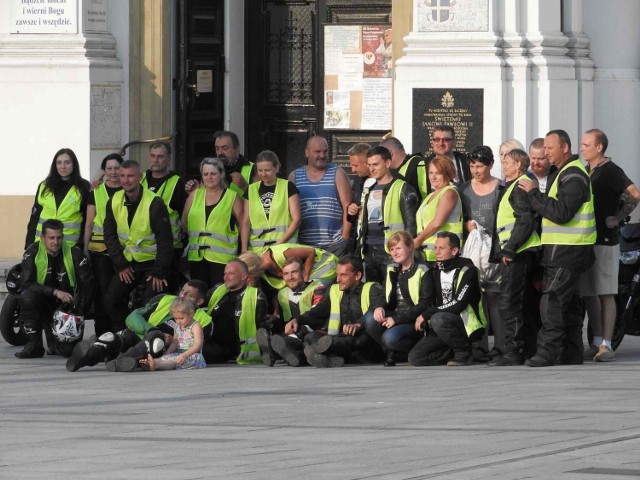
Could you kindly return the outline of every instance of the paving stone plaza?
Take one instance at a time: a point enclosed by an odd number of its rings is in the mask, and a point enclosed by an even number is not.
[[[0,453],[0,479],[210,479],[423,479],[613,479],[640,478],[640,338],[626,336],[613,363],[542,368],[473,366],[414,368],[405,363],[389,369],[381,366],[349,366],[337,369],[290,368],[278,363],[275,367],[223,365],[195,371],[109,373],[102,365],[69,373],[61,356],[22,361],[12,356],[17,349],[0,340],[0,435],[3,447]]]

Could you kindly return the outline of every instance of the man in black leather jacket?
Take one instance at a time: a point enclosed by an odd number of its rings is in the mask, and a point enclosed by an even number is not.
[[[27,334],[27,343],[22,351],[14,355],[19,358],[41,358],[45,353],[43,345],[42,334],[44,330],[48,346],[47,353],[63,355],[68,357],[76,344],[82,337],[71,343],[59,342],[53,334],[51,326],[53,312],[62,305],[73,309],[75,314],[85,316],[93,300],[93,275],[87,259],[80,248],[63,245],[63,223],[57,220],[47,220],[43,223],[40,241],[29,246],[23,255],[22,264],[22,273],[20,281],[21,299],[20,319]]]
[[[416,213],[418,206],[418,195],[411,185],[399,178],[393,176],[390,169],[391,153],[384,147],[376,147],[367,154],[367,164],[375,183],[364,190],[359,218],[358,239],[358,246],[364,260],[366,280],[382,283],[386,275],[386,267],[391,261],[386,248],[386,242],[395,232],[404,230],[416,237]]]
[[[308,362],[313,366],[321,368],[342,366],[346,360],[353,360],[352,353],[357,352],[366,357],[371,355],[376,347],[367,335],[363,326],[363,316],[370,314],[377,308],[385,305],[384,293],[380,284],[371,282],[362,283],[363,269],[362,262],[356,257],[348,256],[342,258],[338,263],[336,284],[332,285],[328,293],[317,305],[287,325],[305,325],[314,330],[327,329],[328,334],[316,331],[308,333],[304,338],[305,347],[304,352]],[[285,333],[290,334],[296,332],[285,329]]]

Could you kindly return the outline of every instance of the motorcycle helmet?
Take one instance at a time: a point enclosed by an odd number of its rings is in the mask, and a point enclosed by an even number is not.
[[[22,272],[22,264],[15,264],[9,271],[6,278],[6,283],[7,291],[15,295],[20,295],[20,280]]]
[[[63,343],[70,343],[81,339],[84,331],[84,317],[75,313],[68,313],[59,308],[54,313],[53,317],[52,332],[59,341]]]

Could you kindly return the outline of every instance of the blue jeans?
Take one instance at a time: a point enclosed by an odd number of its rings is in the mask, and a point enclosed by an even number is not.
[[[386,350],[405,352],[409,352],[421,337],[420,332],[415,332],[415,325],[411,323],[396,325],[390,328],[386,328],[373,319],[373,312],[368,312],[363,318],[363,323],[366,333],[376,342]],[[387,317],[391,312],[385,311]]]

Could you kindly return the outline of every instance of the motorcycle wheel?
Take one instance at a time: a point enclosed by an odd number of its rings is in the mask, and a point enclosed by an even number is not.
[[[20,305],[20,301],[19,297],[11,293],[5,298],[0,314],[0,333],[6,342],[14,346],[22,346],[26,344],[27,340],[26,334],[19,319]]]

